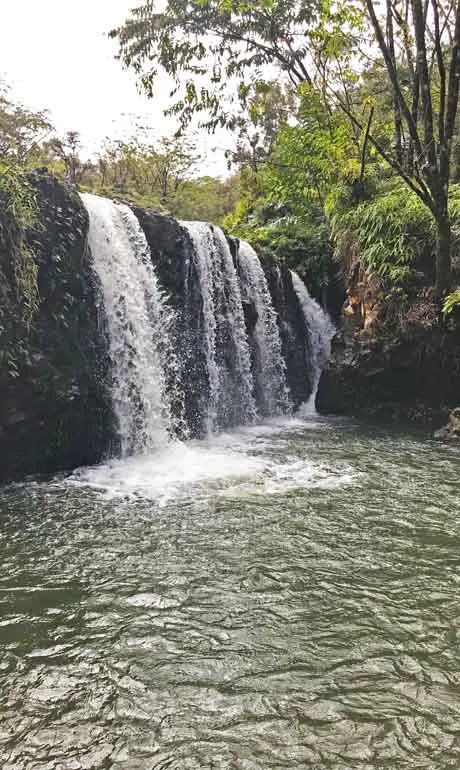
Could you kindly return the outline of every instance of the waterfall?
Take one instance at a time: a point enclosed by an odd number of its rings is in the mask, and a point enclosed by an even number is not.
[[[291,407],[279,322],[266,277],[256,253],[248,243],[241,241],[237,255],[233,254],[230,244],[220,228],[201,222],[181,222],[189,236],[179,314],[173,313],[160,289],[152,260],[156,247],[154,242],[150,248],[137,218],[129,207],[91,194],[83,194],[82,199],[89,214],[89,241],[93,268],[101,284],[112,370],[112,403],[118,423],[122,456],[147,454],[167,446],[172,434],[188,435],[179,419],[188,396],[193,395],[193,409],[188,413],[189,425],[197,434],[211,434],[229,427],[252,424],[259,418],[289,414]],[[313,409],[322,367],[327,359],[334,329],[328,317],[312,298],[296,273],[292,273],[292,281],[304,319],[305,342],[301,337],[300,364],[304,345],[306,367],[311,373],[313,391],[306,408]],[[182,363],[178,367],[173,338]]]
[[[265,416],[276,416],[290,411],[289,394],[286,382],[286,366],[282,353],[282,345],[276,312],[274,308],[267,281],[258,256],[249,243],[241,240],[239,248],[238,257],[243,297],[252,305],[255,311],[254,326],[252,333],[254,345],[254,370],[257,404],[260,413]]]
[[[310,295],[307,288],[296,272],[291,271],[293,287],[299,301],[308,334],[306,348],[306,354],[311,372],[312,384],[312,392],[308,401],[304,406],[303,410],[306,414],[315,412],[315,403],[322,371],[330,356],[331,348],[331,342],[336,330],[329,316],[322,308]]]
[[[256,407],[253,392],[254,385],[251,368],[251,359],[239,282],[230,247],[224,234],[220,228],[201,222],[181,222],[182,226],[189,232],[194,248],[193,261],[200,288],[201,304],[200,321],[202,325],[201,333],[206,363],[209,391],[206,407],[205,424],[208,433],[229,426],[254,422],[256,415]]]
[[[89,240],[93,267],[100,280],[108,329],[109,347],[112,366],[112,401],[119,428],[122,455],[144,454],[164,446],[168,441],[168,431],[171,420],[169,407],[166,397],[166,377],[163,363],[169,347],[168,330],[170,315],[159,288],[146,239],[136,217],[129,207],[91,194],[82,194],[82,198],[90,219]]]

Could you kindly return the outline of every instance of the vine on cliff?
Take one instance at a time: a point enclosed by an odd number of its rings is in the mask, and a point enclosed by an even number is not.
[[[28,230],[38,226],[38,211],[36,193],[23,169],[17,166],[0,162],[0,270],[2,282],[2,300],[0,310],[0,371],[10,376],[17,376],[20,362],[24,355],[25,346],[24,342],[30,332],[32,322],[39,308],[38,269],[33,252],[27,243],[26,235]]]

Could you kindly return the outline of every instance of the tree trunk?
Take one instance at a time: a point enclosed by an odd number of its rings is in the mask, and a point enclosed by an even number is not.
[[[403,125],[400,105],[398,97],[393,88],[393,102],[394,124],[394,151],[396,159],[399,165],[403,166],[403,156],[402,143]],[[390,54],[395,70],[397,69],[394,39],[392,0],[387,0],[387,41]]]
[[[445,293],[451,286],[451,226],[449,216],[445,209],[436,216],[436,227],[437,231],[436,244],[436,290],[441,295]]]

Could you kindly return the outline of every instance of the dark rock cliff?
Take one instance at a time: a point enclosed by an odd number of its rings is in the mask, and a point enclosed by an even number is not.
[[[203,312],[195,261],[193,257],[193,245],[189,234],[176,220],[158,213],[135,208],[134,210],[148,241],[159,282],[169,299],[169,303],[174,310],[176,319],[173,334],[173,347],[177,352],[177,358],[169,372],[169,377],[179,379],[179,387],[170,391],[183,393],[183,402],[171,405],[176,415],[181,418],[191,436],[201,436],[205,430],[203,402],[206,397],[208,385],[206,365],[202,336],[203,328]]]
[[[308,338],[304,317],[293,286],[290,270],[286,267],[266,262],[264,267],[275,309],[278,315],[282,344],[283,356],[286,362],[288,384],[294,406],[297,407],[307,401],[312,391],[312,386],[308,361],[309,357]]]
[[[3,367],[0,372],[0,480],[41,472],[52,472],[98,461],[109,449],[114,436],[113,421],[108,393],[109,365],[104,333],[98,311],[99,295],[89,263],[89,256],[86,243],[88,226],[87,214],[78,196],[51,177],[36,175],[33,181],[38,193],[40,227],[27,234],[27,244],[38,266],[39,308],[28,335],[11,341],[20,349],[18,368],[13,374]],[[4,237],[0,257],[3,266],[11,259],[11,245]],[[7,229],[7,224],[3,219],[3,234]]]
[[[176,312],[175,347],[180,353],[178,357],[180,390],[184,394],[183,415],[191,436],[201,436],[208,429],[203,420],[208,393],[208,384],[203,335],[203,310],[193,244],[188,233],[177,221],[156,212],[134,208],[135,212],[148,240],[160,284],[169,297],[170,304]],[[308,399],[311,392],[308,362],[308,341],[304,318],[293,287],[289,269],[278,266],[268,260],[262,259],[274,305],[278,315],[284,355],[287,365],[287,378],[293,401],[296,407]],[[252,336],[257,318],[257,310],[251,302],[244,302],[243,306],[248,336]],[[227,236],[234,263],[238,268],[238,239]],[[178,404],[175,411],[181,411]]]
[[[29,328],[1,323],[7,317],[6,299],[14,306],[14,261],[17,256],[21,237],[10,218],[0,209],[0,272],[8,289],[2,288],[3,312],[0,316],[0,481],[23,477],[28,474],[51,473],[97,462],[118,450],[116,423],[110,399],[110,362],[103,304],[97,280],[91,267],[91,256],[87,243],[89,223],[87,213],[77,193],[48,175],[36,173],[32,180],[37,192],[39,208],[37,228],[25,234],[25,242],[38,270],[39,305]],[[184,394],[173,406],[179,435],[202,436],[206,429],[205,420],[208,383],[205,355],[203,310],[197,264],[190,235],[177,221],[158,213],[134,208],[135,213],[147,237],[160,285],[168,297],[174,318],[172,356],[167,376],[173,392]],[[289,270],[266,261],[264,265],[279,322],[290,390],[296,406],[306,400],[310,393],[305,322],[294,291]],[[258,312],[249,301],[244,308],[248,335],[253,334]],[[238,260],[238,240],[228,238],[235,265]],[[14,366],[9,364],[10,347],[15,354]],[[222,355],[227,355],[226,340],[221,340]]]
[[[423,285],[422,280],[403,290],[389,287],[374,277],[368,277],[356,262],[347,276],[348,293],[341,330],[334,341],[332,359],[322,374],[317,403],[320,412],[367,417],[381,417],[387,420],[404,420],[435,425],[442,423],[452,408],[458,405],[460,390],[460,326],[453,320],[446,322],[440,314],[439,303]]]

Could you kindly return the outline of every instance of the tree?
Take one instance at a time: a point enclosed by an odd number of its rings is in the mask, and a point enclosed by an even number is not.
[[[213,130],[217,125],[233,125],[235,117],[227,86],[238,86],[235,93],[244,94],[260,80],[260,68],[276,64],[294,87],[307,85],[320,94],[330,115],[338,108],[347,116],[353,131],[355,144],[361,148],[361,179],[364,174],[368,148],[372,147],[428,208],[434,219],[437,231],[436,266],[436,284],[440,294],[449,287],[451,279],[451,233],[448,202],[451,158],[459,95],[460,61],[460,0],[385,0],[383,11],[378,11],[375,0],[339,0],[335,3],[307,0],[168,0],[163,11],[156,11],[154,1],[149,0],[135,10],[125,24],[111,33],[120,42],[120,56],[124,64],[137,70],[146,93],[152,95],[158,70],[163,69],[176,80],[175,96],[180,92],[181,76],[185,76],[185,89],[171,109],[185,126],[194,114],[207,112],[208,119],[201,124]],[[374,57],[377,49],[383,58],[377,66],[390,85],[393,141],[391,147],[375,130],[375,107],[370,102],[365,113],[359,94],[365,63]],[[363,49],[362,39],[370,39],[371,45]],[[207,81],[210,61],[215,61]]]
[[[388,158],[391,165],[430,210],[435,220],[437,232],[436,285],[441,294],[449,288],[451,281],[451,230],[448,201],[452,147],[458,107],[460,71],[460,1],[447,3],[442,0],[397,0],[387,2],[387,29],[386,33],[377,14],[375,0],[366,0],[366,7],[383,60],[394,98],[395,134],[395,150]],[[410,96],[404,90],[395,54],[395,25],[397,34],[411,77]],[[403,137],[409,140],[410,153],[409,162],[404,164],[402,150]]]
[[[223,181],[212,177],[208,176],[186,180],[177,193],[171,203],[171,213],[178,218],[185,220],[201,220],[221,224],[225,216],[229,214],[235,207],[239,190],[238,180],[234,177]]]
[[[74,131],[68,131],[63,139],[55,137],[48,142],[48,150],[63,162],[65,171],[65,179],[73,184],[79,184],[87,167],[82,161],[80,157],[81,144],[79,132]]]
[[[180,75],[186,75],[185,86],[171,112],[179,116],[182,126],[187,125],[193,115],[206,113],[208,118],[203,125],[210,129],[234,123],[235,118],[230,105],[232,90],[247,99],[247,89],[253,81],[261,82],[260,69],[271,64],[278,65],[293,85],[312,80],[306,64],[306,53],[313,45],[321,3],[317,0],[201,0],[168,0],[163,11],[155,11],[155,0],[148,0],[134,10],[125,24],[109,33],[120,41],[120,59],[126,66],[134,68],[140,76],[143,89],[152,97],[158,71],[163,68],[177,83],[172,95],[180,94]],[[249,73],[249,82],[244,81]]]
[[[28,173],[34,168],[43,142],[53,129],[45,111],[33,111],[10,98],[9,88],[0,80],[0,197],[2,206],[20,228],[29,227],[35,220],[36,209],[35,192],[30,183]]]
[[[160,201],[163,205],[167,205],[168,201],[175,196],[190,176],[198,160],[194,146],[189,142],[178,137],[169,138],[165,137],[159,143],[158,150],[155,154],[156,176],[156,180],[160,193]]]
[[[33,111],[10,99],[8,87],[0,81],[0,158],[2,162],[11,164],[19,162],[25,163],[27,159],[42,142],[51,131],[52,127],[45,111]]]
[[[341,112],[337,110],[330,114],[320,95],[311,86],[305,86],[301,91],[301,97],[297,123],[293,125],[284,125],[278,133],[268,160],[265,176],[265,186],[271,193],[272,197],[296,207],[297,211],[308,207],[311,202],[317,202],[324,212],[327,197],[333,187],[343,180],[347,180],[351,185],[360,173],[360,164],[359,149],[355,144],[352,128]]]
[[[229,124],[230,128],[237,129],[236,148],[225,152],[229,168],[236,166],[240,168],[250,167],[256,174],[270,155],[275,141],[279,131],[295,113],[296,100],[292,91],[279,82],[262,80],[254,82],[251,88],[240,83],[239,96],[242,108],[236,119]]]
[[[39,306],[38,267],[33,254],[26,241],[27,230],[36,226],[38,209],[35,190],[30,181],[29,172],[33,167],[37,150],[51,128],[46,112],[35,112],[12,100],[6,87],[0,83],[0,208],[2,212],[2,225],[0,229],[0,248],[3,258],[0,265],[0,375],[17,376],[19,363],[24,348],[23,344]]]
[[[123,198],[129,202],[143,206],[162,206],[172,211],[175,198],[194,170],[198,159],[194,145],[183,137],[166,137],[154,142],[149,141],[148,135],[144,135],[143,140],[135,136],[127,140],[118,140],[107,143],[98,157],[96,166],[86,173],[86,186],[113,197]]]

